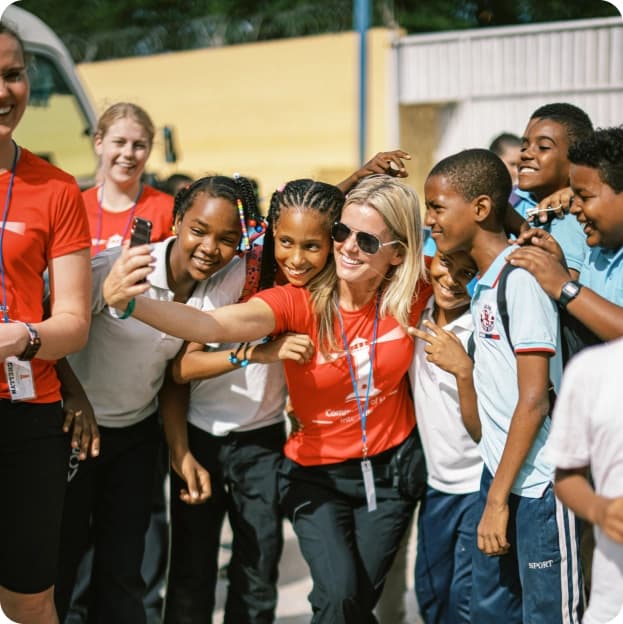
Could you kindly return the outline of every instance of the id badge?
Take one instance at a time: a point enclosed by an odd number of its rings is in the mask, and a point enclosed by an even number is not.
[[[4,362],[6,377],[12,402],[25,401],[36,398],[32,368],[30,361],[23,361],[14,356],[9,356]]]
[[[377,510],[376,495],[374,481],[373,468],[371,462],[368,460],[362,460],[361,465],[368,510],[370,512]]]

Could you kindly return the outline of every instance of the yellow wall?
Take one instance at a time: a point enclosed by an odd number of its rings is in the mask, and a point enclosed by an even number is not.
[[[162,177],[179,170],[196,176],[209,172],[232,173],[237,172],[258,178],[264,197],[286,180],[306,176],[336,182],[358,167],[358,37],[352,32],[233,46],[85,64],[77,68],[93,98],[98,114],[115,101],[128,100],[144,106],[158,127],[169,125],[175,129],[179,162],[173,165],[165,163],[162,140],[159,136],[148,166]],[[397,113],[389,108],[390,68],[392,30],[376,29],[369,32],[369,66],[368,155],[397,146],[389,145],[390,115]]]

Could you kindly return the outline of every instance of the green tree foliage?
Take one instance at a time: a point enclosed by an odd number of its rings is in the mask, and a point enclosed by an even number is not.
[[[77,61],[88,61],[279,38],[349,30],[353,27],[353,0],[193,0],[39,0],[23,0],[19,5],[38,15],[59,34]],[[411,33],[596,17],[618,16],[615,7],[603,0],[371,0],[374,25],[398,26]]]

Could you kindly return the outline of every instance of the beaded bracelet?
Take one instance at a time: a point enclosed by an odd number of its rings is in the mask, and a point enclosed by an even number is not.
[[[229,361],[233,366],[236,366],[241,365],[242,367],[241,361],[238,357],[238,354],[245,344],[244,342],[241,342],[238,346],[235,352],[231,351],[228,357]]]
[[[250,347],[250,343],[246,342],[244,348],[243,353],[243,357],[240,363],[240,366],[244,368],[245,367],[249,364],[248,355],[248,351]]]
[[[118,318],[123,320],[128,318],[133,314],[135,307],[136,303],[136,299],[132,298],[129,302],[125,310]]]

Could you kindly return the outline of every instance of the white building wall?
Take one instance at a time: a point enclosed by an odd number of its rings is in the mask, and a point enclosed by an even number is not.
[[[504,130],[521,134],[531,113],[539,106],[552,102],[568,102],[578,105],[588,113],[597,127],[623,124],[623,20],[617,18],[536,24],[524,26],[449,32],[440,34],[408,36],[401,38],[396,46],[396,60],[398,103],[402,105],[437,104],[444,110],[435,160],[467,147],[487,146],[492,138]]]

